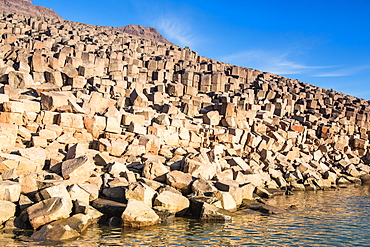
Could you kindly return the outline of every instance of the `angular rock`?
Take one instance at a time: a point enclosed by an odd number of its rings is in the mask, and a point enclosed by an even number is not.
[[[14,203],[7,201],[0,200],[0,226],[8,220],[15,215],[16,210],[16,206]]]
[[[213,193],[217,191],[217,189],[211,182],[206,180],[201,177],[193,182],[192,185],[192,191],[196,193],[195,194],[200,196],[204,195],[209,196],[213,194]]]
[[[125,196],[127,200],[133,199],[138,201],[142,201],[150,207],[154,206],[153,205],[154,198],[156,197],[158,193],[154,190],[145,184],[140,182],[136,182],[138,183],[134,183],[130,184],[125,192]]]
[[[221,203],[222,208],[229,211],[236,211],[237,207],[237,205],[232,195],[228,192],[216,191],[218,192],[214,193],[214,197],[218,199]]]
[[[61,170],[63,178],[68,180],[71,184],[78,183],[82,183],[89,179],[95,168],[95,166],[91,159],[87,156],[85,155],[83,156],[65,161],[62,163]]]
[[[1,181],[0,184],[0,200],[12,202],[17,202],[19,199],[21,191],[21,187],[20,183],[8,181]]]
[[[145,178],[157,181],[162,182],[166,181],[166,175],[169,171],[167,167],[161,163],[157,162],[148,162],[144,165],[142,175]]]
[[[186,195],[191,193],[191,186],[193,181],[193,177],[190,174],[175,170],[176,171],[172,171],[166,174],[166,183],[174,188],[178,190],[183,194]]]
[[[59,197],[55,197],[42,201],[31,206],[26,209],[26,213],[31,225],[35,230],[41,226],[53,221],[60,219],[64,219],[69,217],[72,211],[72,205],[64,200],[63,198]]]
[[[203,115],[203,123],[206,124],[214,126],[219,124],[221,119],[221,118],[218,111],[211,111],[207,112],[207,113]]]
[[[89,216],[82,214],[77,214],[69,218],[58,220],[44,226],[30,237],[31,240],[36,241],[62,241],[72,239],[80,236],[80,233],[84,231],[90,224],[90,220]]]
[[[155,198],[154,205],[156,206],[160,206],[167,209],[171,212],[179,216],[184,214],[188,208],[189,208],[190,204],[189,200],[185,197],[181,195],[169,191],[165,191],[161,193]]]
[[[92,202],[92,206],[100,212],[110,217],[116,216],[117,217],[121,217],[121,216],[125,209],[127,205],[128,204],[125,204],[117,202],[110,200],[98,198]]]
[[[215,206],[208,203],[206,202],[212,200],[212,198],[206,197],[195,197],[190,199],[191,203],[190,209],[192,214],[193,215],[198,218],[205,221],[212,221],[221,222],[230,221],[232,218],[229,211],[220,208]]]
[[[140,228],[145,226],[149,226],[157,224],[159,221],[159,217],[151,207],[149,207],[146,203],[142,201],[138,201],[134,199],[130,199],[124,212],[123,212],[121,217],[123,221],[123,226],[126,226],[134,228]]]
[[[72,207],[72,201],[70,195],[67,190],[66,186],[62,184],[57,185],[53,186],[40,190],[38,194],[41,199],[40,201],[56,197],[59,197],[63,199],[63,203],[65,203],[69,205],[69,207]]]

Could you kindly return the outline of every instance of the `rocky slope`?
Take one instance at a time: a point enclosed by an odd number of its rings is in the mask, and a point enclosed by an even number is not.
[[[265,72],[231,65],[203,57],[189,49],[134,36],[105,27],[93,26],[57,19],[30,18],[14,14],[0,16],[0,225],[35,229],[33,240],[62,240],[76,237],[91,223],[99,219],[108,223],[121,219],[124,226],[139,227],[156,224],[169,217],[187,215],[204,220],[231,220],[230,212],[247,206],[251,200],[299,190],[320,190],[335,189],[338,185],[367,183],[370,179],[369,135],[370,104],[365,100]],[[282,212],[268,206],[257,206],[252,207],[264,213]]]
[[[17,13],[25,16],[53,18],[62,19],[54,10],[44,7],[31,4],[33,3],[29,0],[0,0],[0,13],[2,12],[13,13]],[[117,31],[126,33],[132,35],[155,40],[163,43],[172,44],[161,35],[155,28],[151,27],[143,27],[140,25],[129,25],[122,27],[113,27],[112,29]]]
[[[30,16],[37,17],[37,16],[51,18],[61,18],[54,10],[41,6],[33,5],[31,1],[29,0],[0,0],[0,12],[16,13],[21,14],[26,16]]]

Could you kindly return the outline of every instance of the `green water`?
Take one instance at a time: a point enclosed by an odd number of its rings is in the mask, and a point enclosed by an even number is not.
[[[41,243],[27,242],[27,237],[23,235],[15,236],[11,233],[4,233],[0,235],[0,246],[135,246],[262,246],[370,246],[370,192],[369,187],[351,187],[333,191],[299,192],[291,196],[281,196],[270,199],[268,204],[287,209],[291,205],[297,205],[296,209],[290,210],[283,214],[271,215],[263,215],[245,210],[235,214],[232,222],[222,223],[206,223],[191,219],[178,219],[171,223],[137,230],[97,226],[92,226],[78,239],[60,243]]]

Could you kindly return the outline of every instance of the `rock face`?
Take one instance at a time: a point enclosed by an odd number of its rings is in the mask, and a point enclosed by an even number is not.
[[[223,221],[232,219],[228,212],[237,210],[249,200],[268,199],[276,194],[289,193],[295,190],[324,190],[344,184],[369,184],[370,156],[369,136],[370,102],[347,95],[269,73],[227,64],[200,56],[190,49],[135,36],[105,27],[94,26],[57,19],[34,18],[15,14],[0,14],[0,153],[0,200],[9,210],[1,214],[1,223],[6,224],[14,215],[21,227],[30,227],[38,230],[33,239],[64,239],[77,236],[82,232],[65,221],[83,213],[82,226],[88,221],[98,221],[112,225],[122,220],[132,227],[155,224],[160,216],[164,222],[166,217],[191,215],[200,219]],[[279,213],[279,209],[267,206],[259,208],[262,213]]]

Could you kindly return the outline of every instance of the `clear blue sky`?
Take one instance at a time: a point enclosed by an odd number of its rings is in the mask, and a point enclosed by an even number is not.
[[[138,0],[107,0],[101,1],[73,0],[32,0],[34,4],[52,8],[63,18],[73,21],[96,25],[109,26],[124,26],[130,24],[137,24],[154,27],[168,40],[182,47],[188,46],[202,56],[237,65],[261,70],[300,80],[304,82],[370,100],[370,0],[309,0],[269,0],[261,1],[181,0],[177,1],[163,0],[142,1]]]

